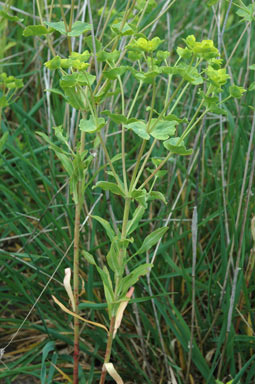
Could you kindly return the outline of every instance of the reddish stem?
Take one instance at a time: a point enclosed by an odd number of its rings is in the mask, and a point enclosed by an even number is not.
[[[115,317],[112,317],[111,319],[109,332],[105,355],[104,364],[109,362],[110,361],[112,345],[113,338],[113,334],[115,322]],[[103,365],[99,384],[104,384],[107,372],[105,366],[106,365]]]

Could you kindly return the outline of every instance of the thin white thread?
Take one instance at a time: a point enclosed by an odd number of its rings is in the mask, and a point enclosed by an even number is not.
[[[36,300],[32,306],[30,310],[18,328],[9,341],[6,346],[1,349],[0,350],[0,361],[9,369],[4,363],[1,358],[4,356],[5,351],[10,345],[17,336],[27,320],[35,307],[50,283],[53,279],[56,273],[73,244],[74,240],[73,240],[64,254],[57,266],[55,270],[49,279],[45,286]],[[95,207],[103,195],[101,193],[93,205],[87,216],[84,221],[80,226],[80,230],[82,230],[89,218]]]

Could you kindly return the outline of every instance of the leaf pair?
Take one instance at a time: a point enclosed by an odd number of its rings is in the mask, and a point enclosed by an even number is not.
[[[151,135],[154,139],[163,140],[167,140],[169,137],[174,135],[176,130],[175,128],[178,123],[178,122],[173,120],[173,121],[162,120],[152,119],[151,122],[151,128],[147,126],[147,125],[144,121],[140,120],[132,123],[126,124],[124,126],[125,128],[130,129],[141,138],[144,140],[149,140]]]
[[[85,23],[86,22],[76,21],[72,26],[71,31],[66,30],[66,29],[65,25],[63,21],[57,22],[50,22],[44,21],[44,25],[45,24],[50,28],[48,29],[43,25],[31,25],[26,27],[23,32],[23,36],[27,37],[30,36],[39,36],[46,35],[53,32],[54,31],[56,31],[64,35],[71,37],[75,37],[79,36],[84,33],[90,31],[92,28],[91,24]]]

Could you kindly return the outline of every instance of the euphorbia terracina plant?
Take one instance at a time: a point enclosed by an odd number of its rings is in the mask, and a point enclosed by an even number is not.
[[[74,254],[73,261],[73,290],[69,289],[70,270],[66,273],[65,286],[72,304],[72,312],[53,297],[63,310],[74,316],[74,359],[73,382],[78,384],[79,348],[79,320],[89,322],[106,330],[108,338],[100,382],[104,384],[107,371],[119,383],[123,382],[110,362],[113,339],[121,322],[125,307],[133,292],[133,287],[142,275],[146,275],[154,265],[142,262],[142,255],[151,249],[167,231],[167,227],[159,228],[147,235],[141,245],[136,244],[136,230],[148,207],[149,201],[158,200],[166,204],[165,196],[154,188],[158,178],[164,177],[166,171],[161,169],[175,155],[191,155],[193,150],[187,147],[187,138],[191,131],[195,129],[207,113],[220,114],[225,112],[218,103],[219,94],[229,78],[218,51],[212,40],[196,41],[195,36],[189,35],[175,52],[163,51],[164,43],[159,37],[147,38],[140,26],[147,9],[154,5],[153,1],[138,1],[135,7],[127,7],[121,17],[116,14],[108,30],[108,39],[103,47],[102,35],[96,39],[91,24],[78,21],[67,25],[66,21],[52,22],[43,22],[38,26],[28,26],[24,31],[25,36],[45,35],[47,39],[53,58],[45,63],[46,67],[55,72],[60,88],[47,90],[62,95],[64,101],[80,112],[77,133],[78,143],[72,145],[73,138],[69,138],[62,125],[54,128],[57,141],[53,141],[45,133],[37,132],[49,145],[60,161],[68,177],[75,208]],[[102,281],[109,318],[109,326],[83,319],[79,314],[79,299],[80,287],[79,276],[80,232],[81,212],[86,196],[86,190],[91,187],[87,177],[91,163],[101,145],[106,160],[105,171],[107,179],[96,182],[92,189],[108,191],[123,201],[123,214],[121,225],[112,225],[105,217],[91,216],[103,226],[110,243],[103,267],[98,265],[93,255],[83,248],[81,253],[88,263],[94,265]],[[182,116],[177,116],[175,112],[186,92],[190,92],[196,86],[199,103],[193,116],[189,120]],[[51,34],[57,32],[67,37],[69,52],[66,58],[63,53],[56,54],[51,42]],[[119,131],[121,135],[120,148],[116,148],[116,153],[111,153],[107,146],[106,133]],[[128,144],[130,135],[136,135],[139,146],[137,153],[132,159],[128,158],[125,148]],[[165,101],[161,110],[157,110],[157,94],[156,89],[160,78],[165,80],[161,83],[165,88]],[[84,34],[84,51],[80,53],[71,50],[71,39]],[[136,95],[129,105],[125,85],[131,77],[136,83]],[[229,87],[229,95],[222,103],[232,97],[241,97],[245,89],[234,85]],[[138,115],[137,103],[147,91],[146,110],[141,110]],[[156,157],[155,143],[160,143],[164,149],[164,157]],[[107,23],[112,13],[108,9]],[[175,64],[170,65],[172,58],[176,58]],[[131,272],[126,275],[127,266]]]

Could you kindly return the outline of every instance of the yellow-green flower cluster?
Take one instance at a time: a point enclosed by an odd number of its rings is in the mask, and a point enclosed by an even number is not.
[[[72,52],[68,59],[63,59],[58,56],[56,56],[52,59],[46,62],[44,65],[51,70],[53,70],[61,68],[71,68],[75,69],[79,71],[85,70],[88,68],[89,64],[84,62],[89,59],[90,55],[90,54],[87,50],[82,53]]]
[[[188,58],[192,56],[193,55],[196,57],[203,58],[204,60],[208,60],[219,57],[220,55],[219,51],[218,50],[214,45],[213,41],[211,40],[202,40],[201,42],[197,42],[195,37],[194,35],[190,35],[185,39],[184,40],[187,46],[185,49],[178,47],[177,52],[180,56],[184,58]]]
[[[207,75],[209,79],[216,88],[220,89],[222,85],[224,85],[230,77],[226,72],[226,70],[225,68],[219,69],[214,69],[210,64],[206,70]]]
[[[14,89],[21,88],[23,87],[23,83],[22,79],[18,79],[13,76],[9,76],[4,72],[0,74],[0,87],[2,88],[4,87],[10,89]]]
[[[134,42],[130,48],[137,48],[145,52],[149,53],[155,51],[163,41],[158,37],[153,38],[152,40],[148,40],[145,38],[142,37],[137,40],[134,41]]]

